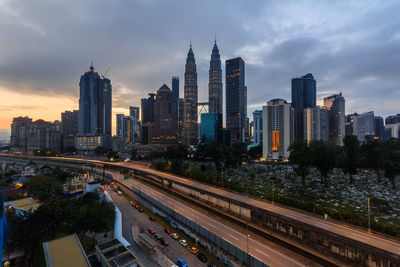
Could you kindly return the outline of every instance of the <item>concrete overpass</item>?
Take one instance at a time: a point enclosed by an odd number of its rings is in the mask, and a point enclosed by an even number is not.
[[[389,266],[400,266],[400,240],[376,233],[369,233],[366,229],[356,228],[340,222],[326,221],[319,216],[279,205],[275,205],[270,202],[245,196],[186,178],[154,170],[147,167],[132,163],[111,163],[93,160],[66,158],[40,158],[47,160],[52,160],[80,164],[88,162],[103,164],[107,167],[129,173],[134,178],[139,179],[143,182],[150,183],[172,193],[179,195],[231,218],[243,224],[248,225],[250,229],[263,232],[291,245],[333,264],[340,265]]]

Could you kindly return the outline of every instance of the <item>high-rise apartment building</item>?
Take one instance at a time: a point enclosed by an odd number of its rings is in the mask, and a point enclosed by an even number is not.
[[[324,106],[327,108],[329,117],[329,140],[335,144],[343,147],[343,139],[345,135],[345,100],[341,93],[330,96],[324,98]]]
[[[328,143],[329,139],[329,117],[328,110],[324,107],[317,106],[315,107],[309,107],[304,110],[304,119],[303,123],[304,127],[304,139],[308,142],[315,140],[322,140]]]
[[[71,147],[74,147],[75,143],[75,137],[78,132],[78,120],[79,112],[78,110],[75,110],[71,111],[66,111],[61,113],[61,123],[62,143],[63,151]]]
[[[141,101],[141,120],[142,124],[146,123],[150,123],[154,122],[154,112],[155,94],[153,93],[148,93],[149,97],[147,98],[142,98]]]
[[[288,148],[294,139],[294,110],[286,100],[280,99],[274,99],[267,102],[267,106],[263,106],[263,158],[271,160],[283,160],[288,158],[289,156]]]
[[[386,126],[388,124],[391,124],[400,123],[400,114],[395,114],[397,115],[393,115],[386,117],[385,122]]]
[[[230,134],[231,143],[245,142],[245,123],[247,115],[247,102],[245,80],[245,63],[241,57],[226,60],[226,127]]]
[[[79,138],[85,136],[90,138],[95,137],[96,140],[101,140],[99,146],[111,146],[111,125],[112,103],[112,89],[110,80],[104,77],[100,77],[98,73],[93,71],[95,70],[92,64],[90,70],[83,75],[81,77],[79,85],[80,85],[79,113],[78,120],[78,134]],[[88,147],[77,146],[78,150],[88,150]],[[82,142],[78,142],[79,144],[83,144]]]
[[[301,77],[293,78],[291,81],[291,89],[292,107],[294,108],[295,118],[295,139],[304,139],[304,127],[303,122],[304,124],[303,113],[305,108],[312,107],[316,107],[316,81],[311,73],[309,73]]]
[[[197,76],[195,59],[191,44],[188,52],[186,61],[185,70],[184,98],[185,107],[184,110],[185,114],[184,127],[185,140],[187,145],[196,145],[198,137],[198,114],[197,109],[198,99],[198,95]]]
[[[263,140],[263,111],[261,110],[257,110],[253,112],[253,120],[254,126],[253,131],[253,142],[255,146],[258,146],[262,144]]]
[[[154,129],[152,139],[152,144],[173,144],[178,142],[177,137],[176,109],[175,104],[173,93],[169,87],[165,85],[161,86],[157,92],[154,107]]]
[[[361,142],[365,141],[365,136],[375,136],[375,120],[374,111],[364,113],[360,114],[354,118],[353,127],[353,133],[358,139]]]
[[[218,113],[222,114],[223,112],[222,103],[223,105],[222,94],[223,96],[222,87],[223,87],[222,82],[222,73],[220,56],[216,41],[215,41],[211,56],[209,74],[209,85],[208,83],[209,91],[209,113]]]

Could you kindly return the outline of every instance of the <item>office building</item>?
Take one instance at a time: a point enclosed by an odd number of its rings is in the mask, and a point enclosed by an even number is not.
[[[222,114],[220,113],[202,113],[201,116],[201,137],[200,135],[201,142],[205,143],[214,142],[222,142],[223,140],[222,116]]]
[[[400,114],[395,114],[397,115],[393,115],[386,117],[385,122],[386,126],[388,124],[393,124],[400,123]]]
[[[157,92],[154,107],[154,129],[152,139],[152,144],[173,144],[178,142],[177,137],[177,133],[176,110],[174,98],[173,93],[169,87],[165,85],[161,86]]]
[[[99,136],[101,140],[101,145],[107,147],[111,146],[111,125],[112,103],[112,89],[110,80],[104,77],[100,77],[98,73],[94,71],[93,65],[91,65],[90,70],[83,75],[81,77],[79,85],[80,87],[79,110],[78,121],[78,134],[80,137],[85,136]],[[83,150],[87,150],[85,147]]]
[[[391,124],[386,124],[385,127],[384,135],[383,139],[387,141],[388,140],[392,138],[400,139],[400,123],[393,123]]]
[[[179,76],[173,76],[172,79],[172,89],[173,97],[176,107],[177,105],[177,104],[179,97]]]
[[[132,142],[135,143],[139,141],[140,131],[140,117],[139,115],[140,111],[139,107],[131,106],[129,108],[129,116],[132,122],[132,126],[130,135],[132,136]]]
[[[329,140],[335,144],[343,147],[343,139],[345,135],[345,100],[341,93],[330,96],[324,98],[324,106],[327,108],[329,117]]]
[[[134,128],[134,124],[133,120],[131,116],[126,116],[123,114],[117,114],[116,117],[116,135],[118,138],[120,142],[129,143],[133,143],[134,141],[134,131],[131,130]]]
[[[289,155],[288,148],[294,139],[294,110],[289,102],[282,99],[275,99],[268,101],[266,106],[263,106],[263,157],[268,160],[283,160],[288,159]]]
[[[222,97],[223,92],[222,91],[222,73],[220,56],[216,41],[215,41],[211,56],[209,74],[209,85],[208,83],[209,91],[209,113],[223,113],[223,109],[222,106],[223,102]]]
[[[315,140],[322,140],[328,143],[329,139],[329,119],[328,110],[324,107],[317,106],[315,107],[309,107],[304,110],[304,119],[303,123],[304,127],[304,139],[308,142]]]
[[[258,146],[262,144],[263,136],[263,111],[261,110],[257,110],[253,112],[253,121],[254,125],[253,139],[253,144],[256,146]]]
[[[245,81],[245,62],[239,57],[227,60],[226,61],[226,127],[230,134],[231,143],[245,142],[245,123],[247,115],[247,103]]]
[[[149,93],[148,96],[150,97],[141,99],[141,107],[142,111],[141,116],[141,120],[142,124],[145,123],[150,123],[154,122],[154,112],[155,94],[153,93]]]
[[[295,139],[304,139],[304,125],[303,127],[304,119],[304,114],[303,116],[304,109],[311,107],[316,107],[316,81],[311,73],[309,73],[301,77],[293,78],[291,81],[291,89],[292,107],[294,108],[295,118]]]
[[[380,138],[383,139],[385,130],[383,118],[379,116],[375,116],[374,121],[374,128],[375,136]]]
[[[178,106],[177,108],[178,114],[177,129],[178,143],[185,143],[184,126],[184,120],[185,116],[184,107],[184,100],[183,98],[179,98],[178,101]]]
[[[191,44],[188,52],[185,66],[184,97],[185,109],[184,107],[185,116],[184,123],[184,127],[185,141],[187,145],[197,145],[198,131],[198,114],[197,109],[198,99],[198,95],[197,76],[195,59]]]
[[[65,151],[64,152],[75,145],[75,137],[78,132],[78,117],[79,111],[77,110],[73,110],[75,111],[66,111],[61,113],[61,123],[62,145],[62,151]]]
[[[375,136],[375,128],[374,121],[375,123],[374,111],[364,113],[360,114],[354,118],[353,127],[353,135],[355,135],[358,139],[361,142],[365,141],[365,136]]]
[[[354,112],[356,113],[346,115],[345,118],[345,135],[353,135],[353,127],[354,119],[357,115],[358,117],[358,113]]]

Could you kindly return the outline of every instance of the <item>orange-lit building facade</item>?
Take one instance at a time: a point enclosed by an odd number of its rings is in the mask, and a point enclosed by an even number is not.
[[[263,107],[263,157],[268,160],[286,160],[289,156],[288,148],[294,139],[294,111],[290,103],[282,99],[274,99],[266,103],[268,104]]]

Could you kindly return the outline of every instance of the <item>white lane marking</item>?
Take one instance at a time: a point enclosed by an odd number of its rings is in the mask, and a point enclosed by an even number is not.
[[[258,249],[255,250],[262,254],[268,257],[271,257],[269,255],[263,252]]]
[[[208,223],[207,224],[215,228],[217,228],[215,225]]]
[[[197,211],[188,207],[187,207],[183,204],[174,200],[172,201],[175,201],[175,206],[179,209],[186,211],[177,205],[181,205],[185,207],[188,212],[189,210],[194,213],[197,213],[202,216],[206,217],[206,219],[210,220],[220,225],[224,228],[226,228],[230,231],[236,232],[240,236],[246,236],[241,233],[228,227],[225,225]],[[249,238],[249,240],[250,240],[257,243],[260,247],[270,250],[275,253],[298,265],[301,266],[305,267],[306,266],[296,261],[277,251],[271,248],[266,246],[255,240]],[[144,186],[147,190],[153,197],[157,197],[160,198],[159,192],[153,189],[146,186]],[[162,195],[164,199],[165,198],[169,198],[168,196]],[[238,239],[230,234],[229,234],[232,238]]]
[[[269,247],[268,247],[253,239],[250,239],[254,242],[257,243],[263,247],[268,249],[272,251],[289,260],[298,265],[305,267],[306,266],[294,260],[279,252]]]
[[[229,235],[229,236],[237,240],[240,240],[238,238],[230,234]]]

